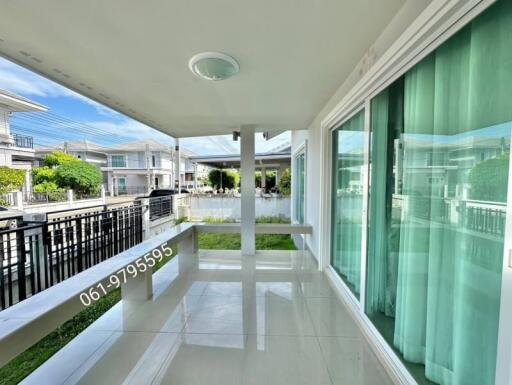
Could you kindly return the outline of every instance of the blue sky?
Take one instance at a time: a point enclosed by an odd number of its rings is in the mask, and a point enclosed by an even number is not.
[[[0,57],[0,88],[28,98],[50,108],[48,113],[15,114],[11,119],[11,131],[33,136],[36,145],[48,145],[66,140],[85,139],[105,145],[151,138],[170,145],[174,145],[174,139],[154,129],[108,108],[9,61]],[[230,135],[220,136],[181,139],[181,146],[199,155],[235,153],[239,153],[239,142],[233,142]],[[282,134],[266,142],[259,133],[256,137],[256,152],[262,152],[269,151],[278,146],[290,141],[290,132]],[[77,123],[62,121],[66,119]]]

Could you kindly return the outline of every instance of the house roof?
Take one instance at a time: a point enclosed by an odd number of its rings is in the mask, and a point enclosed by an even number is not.
[[[43,112],[48,110],[48,108],[42,105],[21,96],[15,94],[6,90],[0,89],[0,106],[1,106],[12,112],[35,112],[39,111]]]

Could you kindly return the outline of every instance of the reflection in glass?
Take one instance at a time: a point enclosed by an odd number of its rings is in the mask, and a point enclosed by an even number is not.
[[[362,219],[362,193],[364,158],[364,112],[361,111],[347,122],[333,132],[333,180],[332,203],[332,242],[331,263],[355,295],[359,297],[360,289],[361,233]]]
[[[366,310],[370,318],[390,344],[395,348],[420,384],[494,384],[499,313],[512,113],[512,51],[508,45],[512,39],[512,2],[501,1],[497,3],[371,101],[372,134],[367,293]]]

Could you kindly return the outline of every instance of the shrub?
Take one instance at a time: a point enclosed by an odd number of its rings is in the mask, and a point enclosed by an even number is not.
[[[43,182],[33,186],[33,191],[39,193],[46,193],[61,190],[55,182],[51,181],[43,181]]]
[[[61,151],[56,151],[51,153],[44,156],[43,161],[44,165],[51,168],[59,166],[69,162],[77,162],[80,160],[69,154],[65,153]]]
[[[287,168],[283,173],[279,182],[279,187],[281,194],[286,195],[290,195],[291,193],[291,173],[289,168]]]
[[[270,189],[274,187],[275,185],[276,175],[275,171],[270,171],[272,172],[267,171],[266,174],[266,188]],[[256,185],[261,187],[261,181],[262,173],[258,170],[255,175]]]
[[[46,166],[42,167],[34,168],[32,172],[34,188],[34,191],[36,191],[35,188],[37,185],[45,183],[54,183],[56,186],[55,178],[56,180],[55,171],[55,170]]]
[[[26,171],[24,170],[13,169],[5,166],[0,166],[0,194],[4,194],[13,191],[19,190],[24,183]],[[0,205],[8,205],[8,203],[2,199],[0,199]]]
[[[56,170],[56,182],[60,188],[65,188],[72,189],[77,192],[86,193],[95,193],[99,191],[102,181],[102,176],[100,170],[96,167],[83,161],[74,161],[72,162],[67,162],[60,165]]]
[[[239,187],[240,177],[239,173],[235,171],[223,170],[211,170],[208,175],[208,179],[211,185],[217,188],[224,188],[233,189]],[[222,176],[222,184],[221,181],[221,174]]]
[[[469,182],[471,186],[470,195],[471,199],[489,201],[506,202],[507,197],[508,179],[509,154],[507,153],[498,157],[486,160],[475,165],[471,170],[469,174]]]

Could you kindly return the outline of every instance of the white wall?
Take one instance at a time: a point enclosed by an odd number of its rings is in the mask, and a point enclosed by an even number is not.
[[[322,136],[321,127],[321,122],[356,84],[364,75],[375,61],[382,56],[391,45],[426,7],[431,2],[428,0],[409,0],[404,5],[374,44],[369,48],[364,56],[348,78],[338,89],[328,102],[322,109],[310,126],[307,131],[292,131],[292,154],[307,138],[308,142],[308,153],[306,171],[306,223],[313,225],[313,234],[305,239],[314,256],[318,259],[322,245],[322,240],[320,232],[322,189],[321,191],[322,182],[320,177],[323,164],[321,156],[322,152],[321,145]]]
[[[213,196],[190,196],[190,215],[192,220],[201,220],[206,217],[227,218],[232,218],[240,220],[241,216],[241,202],[240,197],[225,196],[219,195]],[[290,219],[290,197],[276,197],[268,198],[256,197],[256,217],[267,216],[282,216]]]

